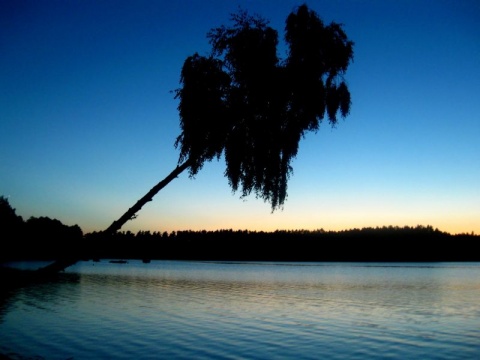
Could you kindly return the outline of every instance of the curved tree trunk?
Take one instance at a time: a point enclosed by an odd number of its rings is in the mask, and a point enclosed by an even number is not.
[[[177,166],[171,173],[158,183],[145,195],[140,199],[117,220],[112,223],[103,233],[107,235],[114,235],[127,221],[135,218],[137,213],[147,202],[151,201],[156,194],[191,165],[191,160],[187,160],[182,164]],[[37,270],[45,275],[57,273],[64,270],[64,269],[77,263],[80,259],[78,258],[70,258],[66,259],[60,259],[46,266]]]

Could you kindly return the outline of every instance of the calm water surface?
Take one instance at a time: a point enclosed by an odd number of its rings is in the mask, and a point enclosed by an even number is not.
[[[16,359],[242,359],[480,359],[480,263],[419,263],[409,264],[387,263],[235,263],[156,261],[146,264],[133,260],[126,264],[113,264],[103,259],[100,263],[82,262],[67,269],[59,280],[17,289],[0,300],[0,352]]]

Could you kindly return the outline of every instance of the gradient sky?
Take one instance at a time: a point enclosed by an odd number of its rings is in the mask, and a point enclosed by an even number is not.
[[[167,186],[130,221],[121,230],[150,231],[241,229],[272,231],[278,229],[313,229],[337,230],[388,225],[403,226],[429,225],[451,233],[471,232],[480,233],[480,1],[454,0],[330,0],[305,2],[326,22],[342,22],[349,38],[355,42],[354,61],[347,72],[346,79],[352,95],[352,113],[333,130],[327,123],[301,141],[284,208],[271,214],[271,206],[252,196],[245,199],[232,192],[225,177],[223,160],[207,163],[194,180],[186,172]],[[178,155],[173,143],[180,132],[176,101],[171,91],[179,87],[180,70],[186,57],[196,52],[207,54],[209,46],[206,34],[211,28],[229,23],[230,14],[241,8],[265,17],[279,33],[282,45],[284,23],[288,14],[303,2],[282,0],[121,1],[93,0],[46,1],[0,0],[0,195],[7,196],[16,213],[24,218],[47,216],[68,225],[78,224],[85,233],[104,230],[177,165]],[[280,48],[279,56],[284,57],[284,48]]]

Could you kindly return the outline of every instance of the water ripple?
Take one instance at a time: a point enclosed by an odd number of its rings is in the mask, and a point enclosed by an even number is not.
[[[148,265],[131,261],[128,265],[83,263],[70,269],[65,280],[22,289],[12,296],[0,316],[0,351],[52,359],[193,359],[370,359],[476,359],[480,351],[480,308],[478,301],[480,294],[480,264],[431,266],[342,264],[302,264],[153,262]]]

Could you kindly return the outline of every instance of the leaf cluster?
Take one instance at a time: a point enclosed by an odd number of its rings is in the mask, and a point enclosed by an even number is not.
[[[180,100],[178,108],[180,119],[181,133],[176,140],[175,146],[180,149],[179,162],[190,161],[190,176],[195,176],[206,161],[225,156],[226,167],[225,174],[233,191],[241,191],[243,197],[252,193],[271,204],[272,211],[282,206],[287,196],[287,183],[292,173],[291,161],[296,157],[300,140],[309,131],[317,131],[325,117],[333,127],[337,122],[337,114],[344,118],[348,115],[351,103],[350,94],[343,77],[353,57],[353,42],[348,39],[340,24],[332,23],[326,26],[314,11],[302,4],[286,18],[285,41],[289,49],[287,58],[283,60],[277,56],[278,32],[269,26],[269,22],[259,16],[253,16],[244,11],[232,15],[232,25],[212,29],[207,35],[212,48],[210,55],[204,57],[196,53],[185,60],[181,73],[181,88],[176,91],[176,98]]]

